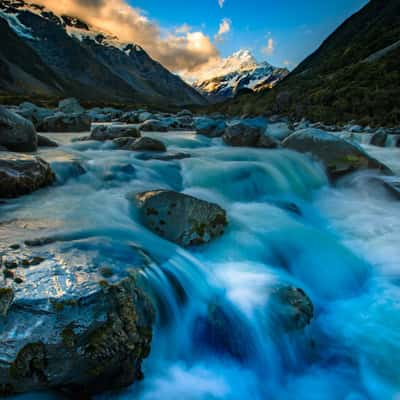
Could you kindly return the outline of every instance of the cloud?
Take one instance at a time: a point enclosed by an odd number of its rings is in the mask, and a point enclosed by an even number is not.
[[[219,3],[220,8],[223,8],[225,1],[226,0],[218,0],[218,5]]]
[[[175,72],[186,71],[192,71],[219,55],[218,51],[210,38],[200,31],[193,31],[186,23],[174,31],[166,31],[161,28],[156,21],[149,19],[145,12],[129,5],[123,0],[35,0],[58,14],[62,13],[78,17],[95,27],[99,28],[115,35],[122,41],[136,43],[145,49],[151,56],[169,69]]]
[[[224,18],[220,23],[218,33],[214,36],[215,40],[215,41],[219,42],[224,40],[224,36],[228,33],[230,32],[232,23],[230,19],[226,18]]]
[[[266,55],[272,55],[274,53],[275,49],[275,43],[273,39],[271,38],[270,37],[267,41],[267,45],[266,46],[262,48],[262,53]]]

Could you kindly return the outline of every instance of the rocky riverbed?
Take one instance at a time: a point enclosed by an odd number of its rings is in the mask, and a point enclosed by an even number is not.
[[[398,284],[400,253],[398,249],[400,149],[396,147],[400,133],[393,129],[364,128],[353,124],[339,127],[288,121],[283,118],[227,118],[223,115],[197,116],[185,109],[174,115],[143,110],[84,109],[71,98],[52,111],[29,104],[1,110],[0,161],[0,264],[0,390],[2,394],[28,393],[21,398],[62,398],[60,393],[93,395],[109,399],[205,399],[282,398],[371,399],[394,398],[400,389],[395,367],[397,362],[400,292]]]

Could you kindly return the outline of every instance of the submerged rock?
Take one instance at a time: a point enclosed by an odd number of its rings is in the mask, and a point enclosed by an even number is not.
[[[387,132],[383,129],[382,130],[378,130],[372,137],[370,143],[372,145],[381,147],[385,147],[386,141],[388,137],[388,136]]]
[[[287,331],[300,330],[304,329],[312,320],[314,316],[314,306],[310,299],[302,289],[289,286],[286,286],[275,289],[272,293],[270,299],[270,305],[269,310],[271,314],[271,318],[274,323],[277,323]]]
[[[162,154],[148,153],[143,153],[136,157],[142,160],[152,160],[167,161],[165,162],[172,161],[185,159],[191,157],[191,155],[187,153],[180,152],[172,153],[174,152],[170,152]]]
[[[139,127],[140,131],[155,132],[167,132],[168,130],[168,125],[159,120],[155,119],[149,119],[142,123]]]
[[[356,145],[329,133],[316,129],[311,128],[298,131],[287,138],[282,143],[282,147],[303,153],[309,153],[323,162],[331,179],[335,179],[345,174],[363,169],[373,169],[381,171],[385,173],[391,173],[390,169],[375,159],[371,157]]]
[[[148,137],[142,137],[137,139],[127,138],[119,138],[114,140],[114,143],[120,148],[125,150],[140,151],[147,151],[164,152],[166,151],[166,147],[163,142],[159,141],[159,140]]]
[[[169,240],[185,247],[193,245],[197,245],[206,243],[223,234],[225,228],[228,222],[225,211],[218,205],[177,192],[165,190],[157,190],[136,194],[136,203],[140,212],[144,224],[152,231]]]
[[[29,265],[19,264],[12,270],[15,276],[21,277],[16,282],[5,275],[0,292],[0,312],[3,316],[0,320],[0,394],[9,394],[40,390],[57,389],[84,395],[129,385],[142,377],[141,366],[142,360],[149,354],[151,341],[154,310],[135,272],[105,278],[97,259],[91,253],[97,244],[80,241],[71,246],[57,249],[49,245],[46,249],[29,250],[40,254],[35,263]],[[15,250],[12,254],[17,255],[27,250]]]
[[[58,143],[50,139],[45,136],[41,135],[37,135],[38,139],[38,146],[41,147],[57,147],[59,146]]]
[[[4,107],[0,105],[0,145],[6,147],[8,150],[20,152],[33,152],[37,150],[37,135],[34,127],[31,121],[28,120],[15,113],[8,110]]]
[[[194,130],[195,129],[197,133],[211,138],[218,137],[222,136],[224,134],[226,127],[225,121],[205,117],[195,118]]]
[[[41,122],[37,128],[41,132],[79,132],[90,131],[91,123],[89,116],[84,113],[77,113],[67,114],[62,112],[58,112],[51,116],[47,117]]]
[[[38,157],[31,156],[7,152],[0,152],[0,198],[11,198],[30,193],[38,189],[49,185],[53,183],[55,179],[55,176],[49,164],[40,158]]]
[[[100,125],[96,125],[92,130],[91,134],[88,139],[91,140],[101,141],[112,140],[119,138],[136,138],[140,137],[140,133],[136,127],[132,126]]]

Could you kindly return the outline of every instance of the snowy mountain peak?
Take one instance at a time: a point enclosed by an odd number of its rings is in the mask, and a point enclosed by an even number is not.
[[[267,62],[258,62],[249,50],[243,49],[234,53],[230,56],[222,60],[220,64],[213,68],[209,73],[209,77],[204,80],[195,82],[193,85],[198,91],[207,97],[212,101],[222,101],[228,98],[234,97],[240,90],[245,89],[256,91],[272,87],[286,76],[290,72],[286,69],[273,67]]]

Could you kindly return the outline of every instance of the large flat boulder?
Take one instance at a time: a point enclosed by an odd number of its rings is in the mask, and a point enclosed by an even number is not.
[[[373,169],[381,171],[385,173],[391,173],[390,169],[377,160],[371,157],[358,146],[334,135],[318,129],[312,128],[302,130],[298,131],[288,137],[282,142],[282,146],[288,149],[303,153],[309,153],[316,158],[323,162],[330,178],[335,179],[348,173],[364,169]]]
[[[56,112],[53,110],[42,107],[40,107],[32,103],[28,102],[22,102],[15,110],[16,113],[29,120],[33,123],[36,128],[45,118],[51,116]]]
[[[8,110],[4,107],[0,105],[0,145],[3,146],[12,151],[21,152],[33,152],[37,150],[37,141],[38,141],[36,132],[32,122],[15,113]]]
[[[131,248],[130,266],[119,265],[114,256],[107,256],[111,249],[118,247],[120,243],[98,243],[91,238],[68,243],[48,243],[41,247],[29,248],[25,246],[6,252],[1,261],[0,318],[0,395],[52,389],[67,391],[83,396],[129,385],[142,377],[141,366],[142,360],[149,354],[152,335],[154,311],[146,292],[142,287],[137,271],[145,266],[144,260]],[[124,253],[130,249],[122,249]]]
[[[13,198],[21,195],[28,194],[38,189],[49,185],[53,183],[55,179],[55,176],[49,164],[40,158],[32,156],[15,153],[5,152],[0,152],[0,198]]]
[[[137,194],[135,199],[144,225],[157,234],[169,240],[185,247],[193,245],[197,245],[206,243],[223,234],[225,228],[228,223],[225,210],[216,204],[201,200],[188,195],[172,191],[164,190],[156,190]]]
[[[96,125],[92,130],[90,135],[89,140],[94,140],[101,141],[112,140],[120,138],[139,138],[140,134],[139,130],[133,126],[109,125]]]
[[[48,117],[47,117],[38,125],[37,130],[41,132],[83,132],[90,131],[91,125],[91,121],[89,116],[85,113],[68,113],[58,112],[53,115]]]

